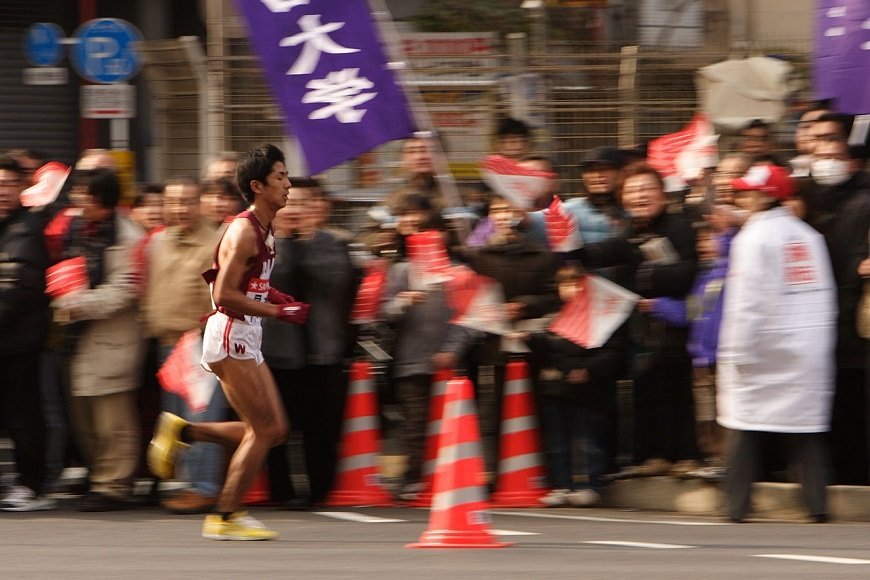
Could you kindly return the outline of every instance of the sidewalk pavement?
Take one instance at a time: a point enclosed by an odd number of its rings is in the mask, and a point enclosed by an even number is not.
[[[724,495],[719,485],[695,479],[683,479],[666,476],[621,480],[613,482],[602,491],[602,507],[607,508],[680,513],[690,515],[723,516]],[[752,519],[787,521],[802,521],[807,518],[799,484],[764,482],[754,484]],[[870,522],[870,486],[829,486],[829,514],[832,521]],[[405,457],[400,455],[382,455],[381,460],[381,473],[386,481],[398,481],[404,467]],[[81,477],[80,470],[68,470],[67,477]],[[139,493],[144,494],[150,486],[143,486]],[[0,470],[4,472],[11,466],[5,464]],[[171,488],[171,484],[164,483],[163,490]]]
[[[690,515],[723,516],[724,495],[719,485],[696,479],[681,479],[676,477],[660,476],[629,479],[612,482],[602,492],[602,507],[607,508],[680,513]],[[761,482],[753,485],[753,512],[749,515],[753,519],[788,521],[804,521],[807,517],[799,484],[786,483]],[[829,515],[832,521],[839,522],[847,521],[870,522],[870,486],[829,486]],[[384,454],[381,458],[381,472],[386,479],[394,479],[400,476],[404,463],[404,456]]]

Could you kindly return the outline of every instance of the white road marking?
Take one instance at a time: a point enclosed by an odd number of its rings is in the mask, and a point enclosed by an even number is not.
[[[499,536],[524,536],[539,535],[541,533],[510,530],[493,529],[489,531],[494,535]]]
[[[631,523],[657,524],[687,526],[721,526],[736,525],[726,522],[705,522],[691,521],[669,520],[658,520],[636,519],[587,516],[579,516],[556,514],[546,514],[529,512],[491,511],[492,515],[506,515],[524,517],[551,519],[561,519],[587,521],[602,522]]]
[[[356,512],[341,512],[319,511],[313,513],[323,516],[341,520],[362,523],[402,523],[408,521],[403,519],[385,518],[367,515]],[[525,536],[540,535],[540,533],[514,530],[492,529],[489,531],[496,536]]]
[[[653,549],[680,549],[693,548],[697,546],[670,544],[638,542],[626,541],[585,541],[581,543],[591,544],[620,546]]]
[[[397,523],[406,522],[407,520],[391,518],[385,518],[367,515],[355,512],[331,512],[319,511],[314,514],[341,520],[363,523]]]
[[[756,557],[790,560],[838,564],[853,565],[870,564],[870,560],[848,558],[836,557],[817,556],[790,554],[758,554],[753,556]]]

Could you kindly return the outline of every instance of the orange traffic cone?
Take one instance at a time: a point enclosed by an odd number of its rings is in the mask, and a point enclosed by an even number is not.
[[[379,425],[377,397],[371,371],[370,363],[359,361],[351,365],[351,380],[344,421],[335,488],[329,495],[325,503],[330,506],[392,506],[393,502],[390,494],[382,487],[378,470],[378,459],[381,449],[381,435]]]
[[[430,395],[429,415],[427,425],[427,437],[424,450],[424,462],[422,470],[423,486],[422,490],[410,504],[417,507],[429,507],[431,504],[434,475],[438,451],[439,436],[443,417],[447,382],[453,377],[453,369],[444,369],[437,372],[433,377]]]
[[[258,473],[250,487],[244,495],[242,503],[246,505],[262,505],[270,502],[270,489],[267,469],[265,468]]]
[[[486,511],[483,464],[478,423],[471,382],[466,378],[448,381],[443,426],[439,440],[439,449],[434,479],[434,494],[428,528],[416,543],[408,544],[407,548],[501,548],[512,544],[498,542],[489,530],[490,516]]]
[[[522,361],[509,362],[506,368],[502,416],[501,420],[500,451],[496,488],[490,499],[491,503],[494,507],[533,507],[539,505],[539,499],[547,493],[544,467],[540,450],[540,440],[527,362]]]

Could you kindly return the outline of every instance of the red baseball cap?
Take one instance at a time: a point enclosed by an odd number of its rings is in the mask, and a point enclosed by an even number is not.
[[[780,200],[790,199],[796,191],[796,185],[788,170],[778,165],[754,165],[741,177],[732,180],[731,185],[735,191],[758,191]]]

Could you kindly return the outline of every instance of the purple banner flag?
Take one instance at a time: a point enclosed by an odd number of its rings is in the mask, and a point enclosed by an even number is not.
[[[299,139],[310,173],[315,174],[370,150],[388,141],[408,137],[415,129],[405,96],[392,71],[387,68],[387,61],[366,0],[235,0],[247,23],[250,39],[262,61],[264,72],[291,132]]]
[[[815,56],[813,66],[814,93],[818,98],[834,100],[837,110],[854,114],[870,113],[870,62],[870,3],[866,0],[817,0]]]

